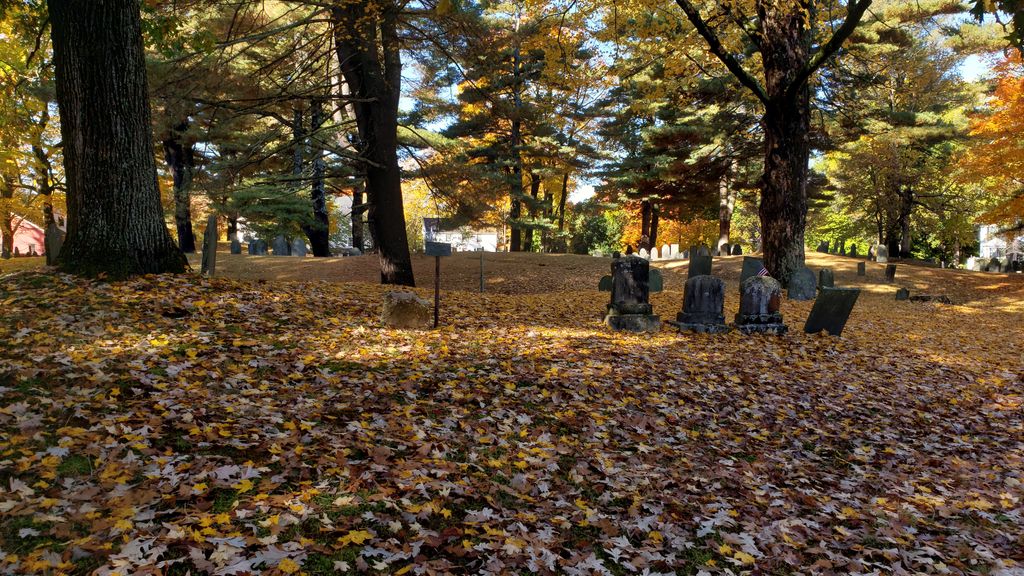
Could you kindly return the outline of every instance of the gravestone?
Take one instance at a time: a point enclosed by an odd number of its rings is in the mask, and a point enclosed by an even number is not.
[[[832,270],[828,268],[824,268],[819,270],[818,281],[818,288],[828,287],[830,288],[835,287],[834,274]]]
[[[292,240],[291,247],[290,251],[292,256],[303,257],[307,256],[307,249],[306,242],[300,238],[296,238]]]
[[[691,256],[688,269],[688,278],[690,278],[701,275],[711,275],[712,265],[713,259],[710,253],[706,254],[701,254],[699,249],[698,253]]]
[[[840,336],[848,320],[860,293],[860,289],[854,288],[842,288],[826,287],[821,289],[815,301],[804,327],[804,332],[815,334],[825,329],[831,336]]]
[[[612,330],[635,332],[657,332],[660,328],[660,318],[653,314],[653,308],[649,301],[650,264],[646,259],[634,256],[628,256],[612,260],[612,283],[611,300],[607,307],[605,322]]]
[[[738,244],[734,244],[731,250],[731,254],[734,256],[738,256],[743,254],[742,249],[740,245]]]
[[[992,258],[988,263],[985,269],[986,272],[1001,272],[1001,262],[996,258]]]
[[[357,256],[361,256],[362,252],[359,248],[355,247],[344,247],[340,249],[340,254],[344,257]]]
[[[211,214],[208,219],[208,223],[204,233],[202,250],[201,265],[201,273],[211,277],[215,275],[217,248],[218,241],[217,230],[217,220],[216,215]]]
[[[690,257],[691,251],[689,250],[684,250],[682,253],[682,257],[684,260],[688,260]]]
[[[599,280],[598,290],[604,292],[611,292],[612,288],[612,278],[609,274],[601,277],[600,282]]]
[[[909,289],[905,288],[899,288],[896,293],[895,298],[898,301],[905,301],[910,299],[910,293]]]
[[[794,270],[790,278],[788,289],[788,297],[793,300],[802,301],[806,301],[815,299],[816,295],[817,282],[813,273],[808,267],[801,267]]]
[[[826,240],[822,240],[817,247],[816,251],[820,253],[828,253],[829,249],[829,242]]]
[[[723,256],[727,256],[731,255],[732,244],[726,243],[719,247],[719,253]]]
[[[290,245],[286,238],[282,235],[278,235],[272,242],[273,256],[288,256],[290,252]]]
[[[429,328],[431,324],[431,309],[429,301],[420,297],[414,293],[405,291],[388,291],[384,296],[381,318],[382,323],[387,326],[397,328]]]
[[[775,279],[765,276],[755,276],[746,280],[741,286],[740,310],[737,314],[735,324],[737,328],[745,334],[762,333],[781,335],[787,332],[788,328],[783,322],[783,318],[780,312],[781,298],[781,286]]]
[[[671,247],[666,244],[661,247],[660,252],[660,259],[668,259],[672,257]]]
[[[676,258],[680,255],[679,244],[671,244],[670,247],[670,255],[672,258]]]
[[[887,263],[889,254],[887,247],[881,245],[877,245],[874,252],[875,256],[875,261],[881,263]]]
[[[644,259],[646,260],[650,260],[651,256],[647,249],[642,247],[639,251],[639,257]]]
[[[700,245],[696,246],[692,252],[695,251],[697,255],[704,256],[711,256],[712,254],[710,248],[706,245]]]
[[[255,242],[254,254],[264,256],[268,254],[268,244],[265,240],[261,239],[257,239]]]
[[[21,256],[20,247],[15,245],[13,253],[13,257],[17,258]]]
[[[677,315],[677,320],[671,324],[681,330],[705,333],[723,333],[731,330],[725,322],[724,312],[725,282],[719,278],[707,275],[700,275],[688,279],[685,285],[683,309]]]
[[[743,282],[747,279],[758,275],[764,267],[763,260],[758,258],[748,256],[743,258],[740,280],[740,286],[742,286]]]
[[[44,242],[46,261],[47,266],[55,264],[63,245],[65,237],[65,233],[58,226],[55,222],[51,222],[46,228],[44,236]]]
[[[844,256],[846,256],[846,251],[845,244],[840,244],[839,253],[839,255]]]
[[[849,255],[850,256],[855,258],[859,257],[858,249],[858,245],[856,244],[852,244],[850,248]]]
[[[862,277],[867,275],[866,274],[866,266],[865,262],[858,262],[857,269],[857,275]]]
[[[661,293],[664,289],[664,279],[660,270],[656,268],[649,268],[649,293]]]
[[[247,253],[250,255],[255,255],[256,253],[256,242],[257,241],[253,240],[248,242],[247,249]]]
[[[230,254],[241,254],[241,244],[237,237],[233,237],[231,241],[230,248]]]
[[[885,271],[885,279],[887,283],[892,283],[895,281],[896,269],[896,264],[887,264]]]

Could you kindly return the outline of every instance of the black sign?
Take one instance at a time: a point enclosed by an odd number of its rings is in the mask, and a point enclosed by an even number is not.
[[[428,256],[443,257],[452,255],[452,248],[450,243],[431,242],[429,241],[425,243],[425,254]]]

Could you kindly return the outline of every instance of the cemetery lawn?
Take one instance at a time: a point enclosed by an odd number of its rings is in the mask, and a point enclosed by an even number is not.
[[[786,336],[682,335],[666,328],[653,337],[610,333],[599,320],[608,295],[595,289],[611,260],[569,256],[491,255],[487,294],[475,293],[479,261],[469,254],[444,260],[443,328],[434,331],[384,329],[378,319],[384,287],[374,285],[372,257],[330,261],[221,255],[217,268],[230,279],[157,275],[109,285],[38,270],[3,275],[0,290],[0,574],[208,574],[645,573],[1020,573],[1024,566],[1024,368],[1020,350],[1024,312],[1024,277],[939,270],[900,264],[894,286],[882,283],[883,265],[868,263],[868,278],[857,278],[855,259],[811,254],[808,265],[834,267],[837,285],[864,288],[842,339],[801,332],[812,303],[784,301],[782,311],[791,331]],[[685,262],[664,264],[667,291],[653,297],[655,312],[670,320],[681,307]],[[736,313],[740,256],[715,261],[715,272],[727,280],[726,318]],[[894,301],[895,287],[953,298],[954,305]],[[418,282],[430,287],[432,260],[416,260]]]

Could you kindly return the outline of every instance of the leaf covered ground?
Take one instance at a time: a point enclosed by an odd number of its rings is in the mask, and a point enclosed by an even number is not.
[[[445,327],[436,331],[392,330],[377,322],[383,288],[372,284],[201,279],[194,275],[149,277],[121,283],[92,282],[44,271],[3,276],[0,288],[0,574],[174,574],[495,573],[637,574],[648,573],[1020,573],[1024,562],[1024,368],[1020,355],[1024,278],[900,267],[900,284],[953,297],[955,305],[895,302],[876,264],[858,280],[854,260],[814,256],[837,269],[837,281],[866,288],[842,339],[800,332],[811,304],[785,301],[782,310],[793,332],[783,337],[682,335],[666,330],[653,337],[610,333],[599,321],[608,294],[598,293],[593,273],[559,271],[557,258],[545,267],[578,286],[572,291],[509,290],[510,295],[449,291],[443,297]],[[655,311],[672,318],[682,302],[680,273],[669,270],[667,292],[654,296]],[[715,264],[727,280],[736,278],[739,258]],[[736,312],[735,281],[728,284],[727,316]]]

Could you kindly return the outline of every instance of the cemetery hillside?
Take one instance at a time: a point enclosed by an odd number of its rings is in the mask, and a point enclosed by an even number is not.
[[[1024,0],[0,0],[0,576],[637,575],[1024,575]]]

